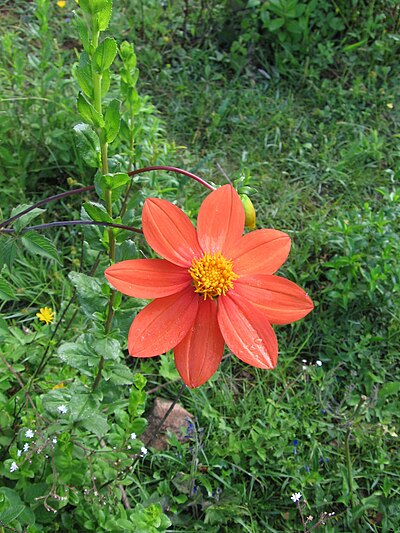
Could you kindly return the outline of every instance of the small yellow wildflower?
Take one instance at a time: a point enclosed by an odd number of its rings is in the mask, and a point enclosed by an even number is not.
[[[58,0],[57,2],[57,6],[61,8],[64,8],[66,5],[66,0]]]
[[[39,320],[44,322],[47,324],[49,324],[53,322],[55,317],[55,312],[49,307],[43,307],[45,308],[40,308],[40,312],[36,313],[36,315],[39,319]]]
[[[61,382],[52,387],[53,391],[55,389],[60,389],[65,387],[64,382]]]

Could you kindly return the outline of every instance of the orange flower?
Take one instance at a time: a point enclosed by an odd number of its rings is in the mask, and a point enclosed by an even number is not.
[[[163,259],[147,259],[127,260],[113,265],[104,272],[110,284],[126,295],[141,298],[154,299],[134,319],[128,335],[128,347],[130,355],[136,357],[154,357],[174,348],[175,364],[184,382],[191,388],[200,386],[216,372],[221,360],[225,344],[241,360],[257,368],[271,369],[276,366],[278,353],[277,339],[270,324],[286,324],[302,318],[313,309],[313,303],[306,293],[294,283],[272,274],[287,260],[291,244],[289,236],[283,232],[271,229],[256,230],[243,236],[245,214],[240,198],[231,185],[225,185],[214,191],[206,198],[199,210],[196,231],[188,217],[178,207],[162,199],[150,198],[145,201],[142,217],[144,236],[149,244]]]

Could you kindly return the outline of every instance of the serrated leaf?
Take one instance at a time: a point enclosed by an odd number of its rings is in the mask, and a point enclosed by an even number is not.
[[[76,342],[64,343],[58,348],[57,353],[61,361],[69,366],[78,370],[83,374],[91,377],[99,362],[99,356],[94,353],[85,335],[80,336]]]
[[[113,360],[117,360],[122,359],[123,355],[120,343],[115,339],[108,337],[98,340],[94,344],[94,349],[97,354],[107,360],[109,359]]]
[[[131,385],[133,382],[133,374],[131,370],[125,365],[116,363],[111,366],[106,368],[107,374],[105,378],[115,385],[119,386],[122,385]]]
[[[14,261],[17,254],[18,249],[17,242],[12,238],[4,236],[4,237],[0,238],[0,270],[5,263],[11,270]]]
[[[110,37],[106,37],[98,46],[94,53],[93,58],[94,65],[97,71],[97,72],[101,73],[109,68],[113,62],[115,58],[117,51],[117,45],[115,40]]]
[[[104,120],[101,113],[98,112],[82,93],[79,93],[77,101],[77,106],[78,110],[85,122],[96,127],[104,127]]]
[[[25,507],[24,505],[13,505],[13,506],[5,510],[0,513],[0,524],[1,526],[5,526],[14,520],[24,511]]]
[[[94,313],[101,311],[102,309],[106,309],[107,299],[102,293],[101,284],[100,280],[86,275],[82,273],[70,272],[69,277],[72,283],[77,288],[78,297],[82,310],[89,317],[93,318]]]
[[[16,299],[16,295],[12,287],[7,281],[2,278],[0,278],[0,300],[7,301]]]
[[[86,212],[92,220],[100,222],[107,222],[112,223],[113,221],[109,214],[107,212],[104,206],[100,204],[92,202],[87,202],[82,205]]]
[[[100,144],[98,136],[88,124],[80,123],[74,127],[74,132],[76,136],[76,144],[79,155],[87,165],[93,168],[98,168],[100,165]]]
[[[80,421],[80,426],[100,437],[104,437],[109,430],[109,426],[107,422],[107,418],[105,416],[95,413],[88,417],[86,417]]]
[[[120,111],[120,103],[117,99],[113,99],[110,103],[107,108],[105,115],[105,121],[106,139],[108,143],[113,142],[117,135],[120,127],[120,122],[121,118]]]
[[[98,26],[100,31],[105,31],[108,27],[112,12],[112,1],[110,0],[106,0],[104,5],[100,11],[96,14]]]
[[[46,258],[57,261],[60,264],[62,264],[57,250],[53,242],[46,237],[34,231],[30,231],[22,235],[22,242],[27,251],[34,255],[39,255]]]
[[[22,216],[13,223],[14,228],[17,232],[25,227],[35,218],[46,211],[45,209],[36,208]],[[11,216],[16,215],[31,206],[27,204],[20,204],[12,209]]]
[[[85,94],[91,99],[93,95],[93,86],[92,69],[91,62],[89,56],[86,52],[82,52],[79,64],[75,71],[78,82],[80,87]]]
[[[92,14],[101,11],[101,10],[106,8],[110,3],[111,5],[111,0],[80,0],[79,2],[79,6],[81,7],[84,12]]]

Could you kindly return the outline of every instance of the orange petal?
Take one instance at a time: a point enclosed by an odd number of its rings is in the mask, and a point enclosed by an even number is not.
[[[275,324],[287,324],[300,319],[307,315],[314,307],[311,299],[304,290],[294,283],[281,277],[262,274],[256,275],[244,276],[235,282],[235,293],[241,296],[249,302],[261,310],[270,323]]]
[[[218,322],[225,342],[229,348],[238,358],[247,363],[258,368],[271,369],[276,366],[278,353],[278,346],[276,337],[272,327],[260,311],[240,296],[231,291],[227,295],[218,299]]]
[[[232,255],[233,259],[235,273],[240,275],[259,274],[273,274],[286,260],[289,254],[291,243],[290,237],[286,234],[280,231],[271,229],[260,229],[247,234],[240,239],[236,246]]]
[[[200,298],[190,287],[176,294],[155,300],[145,307],[135,318],[130,328],[128,336],[128,349],[131,356],[138,357],[152,357],[163,353],[175,347],[185,336],[193,324],[196,316],[198,305]]]
[[[200,301],[195,321],[185,337],[175,348],[174,352],[175,356],[175,363],[179,373],[184,381],[191,389],[200,386],[212,376],[218,368],[221,361],[224,348],[224,340],[220,331],[217,320],[217,304],[209,298],[205,301]]]
[[[237,193],[231,185],[224,185],[207,196],[200,208],[197,221],[197,231],[199,243],[205,252],[215,252],[219,251],[223,254],[227,252],[232,246],[241,236],[244,230],[245,215],[242,203]]]
[[[191,283],[191,279],[186,269],[177,266],[165,260],[159,259],[138,259],[136,260],[128,260],[117,263],[111,266],[105,270],[105,276],[113,287],[124,294],[138,298],[148,298],[150,299],[164,297],[181,291]]]
[[[150,198],[145,201],[142,216],[143,232],[148,243],[159,255],[178,266],[189,268],[194,257],[201,257],[203,253],[198,243],[195,229],[190,220],[181,209],[167,201],[155,198]]]

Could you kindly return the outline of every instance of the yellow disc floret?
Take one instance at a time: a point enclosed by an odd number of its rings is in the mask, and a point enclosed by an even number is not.
[[[228,260],[219,252],[211,254],[206,252],[201,259],[193,259],[191,268],[188,270],[191,276],[195,287],[195,292],[203,294],[205,301],[208,296],[210,299],[226,294],[229,290],[233,288],[233,283],[239,276],[233,272],[233,264],[232,260]]]

